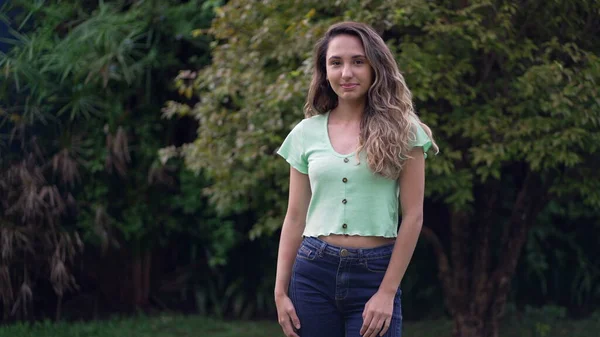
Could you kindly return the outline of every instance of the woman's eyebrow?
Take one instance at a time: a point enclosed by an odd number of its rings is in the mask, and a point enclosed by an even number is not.
[[[355,55],[354,55],[350,58],[365,58],[365,55],[359,54]],[[332,55],[329,59],[331,60],[332,59],[341,59],[341,57],[336,55]]]

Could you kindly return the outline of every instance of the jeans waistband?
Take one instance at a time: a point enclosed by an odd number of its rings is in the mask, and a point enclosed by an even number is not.
[[[386,257],[390,257],[393,251],[394,243],[388,244],[383,246],[372,248],[348,248],[332,245],[316,237],[304,237],[303,244],[307,245],[316,250],[317,254],[321,256],[324,254],[340,257],[359,259],[381,258]]]

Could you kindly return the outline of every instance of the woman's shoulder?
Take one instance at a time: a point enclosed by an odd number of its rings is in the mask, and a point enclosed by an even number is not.
[[[306,117],[297,121],[290,129],[288,137],[299,137],[304,143],[304,139],[308,139],[310,140],[319,133],[320,129],[319,125],[322,125],[324,116],[322,115],[316,115],[314,116]]]
[[[410,116],[411,124],[411,134],[409,138],[411,142],[411,147],[423,147],[425,154],[426,159],[427,157],[427,152],[432,145],[432,141],[430,137],[423,127],[422,123],[419,117],[415,114]]]
[[[326,117],[323,113],[318,115],[308,117],[303,120],[303,129],[305,133],[309,139],[314,140],[318,139],[325,129],[324,126],[326,121]]]
[[[298,121],[296,125],[293,127],[294,131],[298,132],[300,131],[304,132],[306,130],[310,130],[314,131],[319,129],[318,126],[323,124],[325,117],[323,114],[319,114],[314,116],[306,117]]]
[[[324,121],[325,121],[327,113],[324,114],[319,114],[312,116],[308,117],[304,119],[305,123],[310,124],[314,124],[321,123]]]

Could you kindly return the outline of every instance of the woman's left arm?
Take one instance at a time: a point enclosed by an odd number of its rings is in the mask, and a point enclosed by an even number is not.
[[[381,336],[386,333],[390,325],[394,299],[413,254],[421,231],[423,219],[423,208],[425,177],[424,153],[422,147],[415,147],[410,154],[412,158],[407,160],[399,178],[400,192],[400,200],[402,212],[402,221],[387,270],[377,292],[367,303],[363,312],[363,325],[360,331],[361,335],[367,337]]]
[[[422,148],[418,147],[413,149],[410,154],[412,158],[407,160],[399,179],[400,191],[400,201],[402,213],[402,220],[390,262],[383,280],[378,291],[395,294],[398,289],[412,257],[421,231],[423,220],[423,209],[425,178],[425,161]]]

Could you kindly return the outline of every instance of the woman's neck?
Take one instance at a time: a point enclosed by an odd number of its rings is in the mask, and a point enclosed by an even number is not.
[[[344,123],[360,122],[363,116],[365,107],[365,102],[364,100],[360,102],[339,101],[337,106],[331,112],[331,113],[337,121]]]

